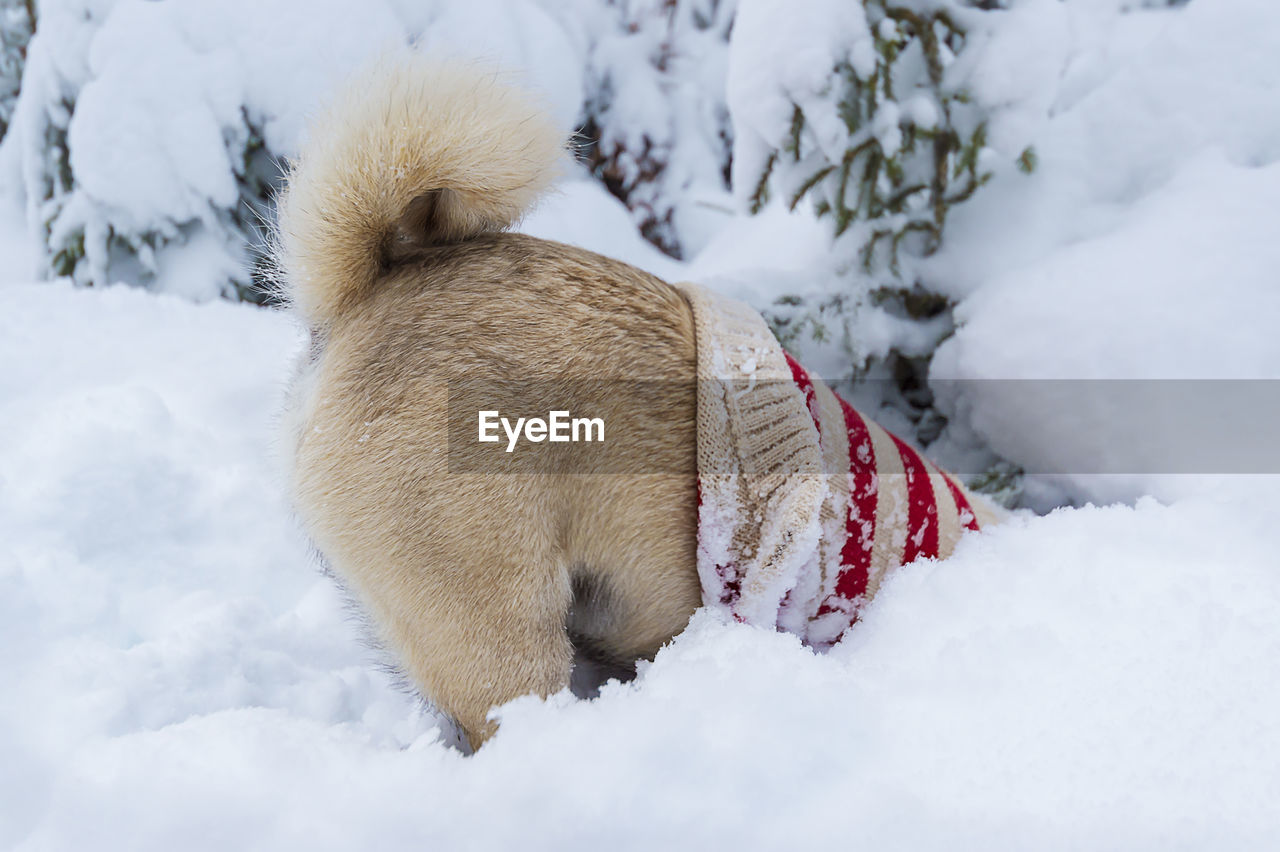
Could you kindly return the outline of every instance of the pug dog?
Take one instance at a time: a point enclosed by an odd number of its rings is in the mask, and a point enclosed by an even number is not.
[[[489,70],[416,58],[383,65],[353,81],[314,123],[278,201],[275,256],[284,295],[311,335],[292,383],[284,416],[291,499],[304,530],[368,617],[379,641],[422,695],[455,720],[474,749],[496,731],[490,709],[523,694],[549,695],[569,685],[575,654],[612,671],[633,666],[680,632],[702,600],[696,564],[697,518],[695,339],[690,305],[676,288],[632,266],[582,249],[508,231],[552,183],[565,156],[565,140],[535,99]],[[555,444],[556,411],[601,421],[602,442]],[[543,417],[503,418],[541,404]],[[533,450],[554,451],[546,460],[529,463]]]

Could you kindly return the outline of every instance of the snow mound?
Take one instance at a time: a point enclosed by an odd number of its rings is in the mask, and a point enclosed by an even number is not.
[[[1040,156],[1035,174],[1002,173],[950,221],[946,247],[927,264],[928,283],[960,300],[957,333],[937,349],[930,379],[959,434],[971,429],[987,447],[1028,469],[1053,471],[1054,498],[1133,499],[1142,493],[1170,497],[1191,487],[1165,477],[1178,469],[1147,465],[1137,458],[1146,439],[1176,431],[1184,414],[1219,417],[1224,424],[1271,418],[1280,400],[1273,382],[1262,403],[1216,409],[1211,396],[1190,391],[1160,418],[1112,417],[1117,441],[1134,446],[1127,479],[1098,479],[1099,469],[1061,463],[1061,459],[1096,456],[1097,434],[1069,427],[1085,400],[1080,393],[1056,394],[1045,380],[1273,380],[1280,376],[1280,340],[1274,328],[1280,307],[1275,281],[1280,249],[1273,235],[1280,231],[1280,113],[1259,107],[1274,102],[1280,79],[1273,48],[1280,38],[1280,6],[1255,0],[1223,0],[1162,12],[1119,14],[1116,3],[1053,4],[1060,27],[1024,15],[986,55],[974,85],[1003,92],[1028,49],[1053,62],[1062,70],[1055,85],[1037,84],[1037,94],[1008,113]],[[1259,453],[1258,472],[1276,472],[1274,440],[1249,445]],[[1038,393],[1015,393],[1001,380],[1029,380]],[[1224,428],[1218,439],[1229,444],[1239,434]],[[1204,473],[1231,473],[1228,467],[1211,465]]]
[[[1058,511],[969,536],[947,563],[917,563],[894,574],[844,643],[818,657],[789,636],[721,622],[705,611],[630,684],[609,684],[597,700],[520,698],[501,710],[501,732],[471,759],[445,745],[435,722],[370,665],[336,591],[316,573],[284,507],[267,453],[283,369],[302,338],[285,316],[220,302],[201,305],[124,288],[81,290],[55,284],[0,287],[0,510],[0,674],[7,686],[0,712],[0,846],[35,849],[420,848],[656,848],[813,846],[858,839],[889,848],[1264,848],[1280,841],[1280,813],[1269,794],[1280,782],[1280,686],[1271,674],[1280,651],[1280,584],[1272,532],[1280,498],[1277,480],[1237,481],[1183,502]]]

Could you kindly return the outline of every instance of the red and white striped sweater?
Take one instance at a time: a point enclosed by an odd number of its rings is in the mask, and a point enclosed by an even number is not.
[[[693,285],[680,285],[694,311],[698,353],[699,571],[706,605],[725,608],[739,621],[791,632],[813,647],[827,648],[844,634],[891,570],[920,558],[946,558],[963,532],[1000,519],[1001,511],[973,494],[901,440],[855,410],[781,348],[758,313],[744,304]]]

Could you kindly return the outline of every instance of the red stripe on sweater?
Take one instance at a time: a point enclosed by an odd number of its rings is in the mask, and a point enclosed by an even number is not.
[[[812,379],[802,365],[784,350],[784,356],[792,374],[793,380],[804,395],[807,409],[815,427],[821,438],[821,426],[817,412],[816,395]]]
[[[976,531],[979,527],[976,515],[961,488],[954,482],[949,474],[941,473],[955,502],[961,523],[968,529]]]
[[[823,438],[813,382],[805,369],[790,354],[783,351],[792,374],[793,380],[805,396],[806,406],[819,436],[819,444],[821,449]],[[841,556],[841,567],[837,574],[836,589],[820,605],[816,613],[819,617],[835,610],[832,604],[834,598],[847,597],[851,600],[858,595],[846,596],[840,592],[841,582],[846,572],[847,562],[843,553],[848,550],[853,530],[851,523],[847,518],[846,523],[846,541]],[[838,437],[828,436],[827,440],[839,440]],[[862,585],[865,590],[865,579]]]
[[[936,557],[938,552],[938,510],[925,464],[917,453],[897,437],[889,433],[899,451],[906,479],[909,506],[906,543],[900,564],[907,564],[921,557]]]
[[[852,603],[864,594],[868,586],[878,493],[874,450],[866,424],[857,411],[836,394],[845,424],[852,478],[846,525],[846,537],[841,553],[840,570],[837,575],[833,596]],[[794,380],[803,393],[814,424],[821,437],[821,430],[813,381],[802,366],[788,353],[786,358]],[[816,614],[821,615],[834,610],[829,602],[824,602]],[[828,436],[828,440],[840,440],[835,436]]]
[[[865,594],[869,580],[878,498],[878,478],[876,474],[876,461],[870,433],[864,420],[852,406],[837,396],[844,416],[848,440],[851,478],[849,508],[846,525],[846,537],[841,556],[842,570],[838,576],[835,591],[837,595],[851,601]]]

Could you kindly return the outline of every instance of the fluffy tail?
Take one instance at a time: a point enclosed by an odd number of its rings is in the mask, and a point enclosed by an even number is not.
[[[313,126],[311,137],[294,164],[278,204],[276,256],[288,297],[313,327],[325,326],[369,292],[405,243],[418,246],[460,241],[484,232],[504,229],[517,221],[555,176],[564,140],[552,121],[524,92],[502,84],[495,74],[470,65],[442,65],[417,58],[381,68],[355,79]]]

